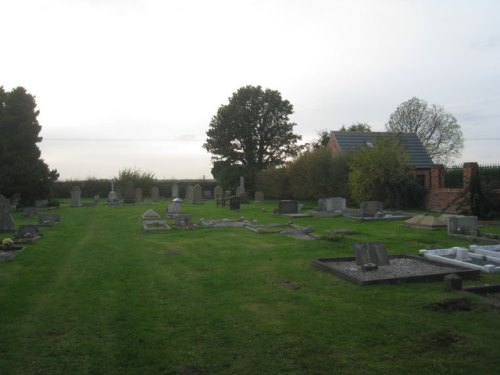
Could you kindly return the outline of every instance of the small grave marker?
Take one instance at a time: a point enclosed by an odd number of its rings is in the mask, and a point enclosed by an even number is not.
[[[377,265],[377,266],[390,265],[389,258],[384,243],[372,242],[367,242],[363,243],[354,243],[354,252],[356,260],[356,265],[361,266],[371,263]]]

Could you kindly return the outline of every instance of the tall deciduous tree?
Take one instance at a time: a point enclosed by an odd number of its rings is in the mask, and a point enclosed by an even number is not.
[[[365,123],[357,122],[355,123],[354,123],[347,128],[346,129],[344,125],[340,130],[341,131],[360,132],[371,132],[371,126]]]
[[[259,86],[246,86],[241,88],[229,98],[229,103],[221,106],[211,121],[206,141],[203,147],[213,155],[212,162],[223,162],[224,165],[241,166],[245,169],[248,185],[252,187],[255,173],[268,167],[283,165],[287,158],[297,155],[300,148],[297,143],[302,137],[293,133],[294,123],[290,122],[289,117],[293,112],[293,105],[287,100],[283,100],[278,91],[268,89],[264,90]]]
[[[49,198],[51,184],[58,178],[57,170],[50,170],[45,162],[40,158],[41,153],[37,145],[42,139],[39,135],[41,128],[37,119],[39,112],[36,108],[35,98],[22,87],[15,88],[8,93],[0,86],[0,193],[9,196],[20,193],[22,202],[31,203],[38,198]]]
[[[424,100],[414,97],[409,100],[399,105],[391,116],[386,126],[386,130],[396,132],[405,132],[416,133],[432,159],[436,162],[446,164],[453,159],[460,156],[463,146],[463,137],[461,128],[456,119],[453,115],[445,111],[442,106],[434,105],[429,105]]]

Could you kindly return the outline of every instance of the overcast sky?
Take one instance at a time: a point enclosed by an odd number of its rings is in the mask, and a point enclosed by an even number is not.
[[[131,167],[154,172],[158,178],[212,178],[210,156],[202,147],[211,118],[239,87],[251,84],[277,90],[294,105],[295,132],[309,142],[322,129],[336,130],[357,121],[369,123],[374,131],[382,131],[390,115],[398,105],[414,96],[442,106],[456,117],[461,125],[465,140],[462,162],[500,163],[500,1],[416,0],[399,1],[271,0],[193,0],[189,1],[131,0],[0,0],[0,16],[2,27],[2,51],[0,59],[0,83],[7,91],[20,85],[36,96],[43,139],[40,145],[45,162],[60,172],[62,179],[95,177],[108,178],[117,176],[120,169]]]

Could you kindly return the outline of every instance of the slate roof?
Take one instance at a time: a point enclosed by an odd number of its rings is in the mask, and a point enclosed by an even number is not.
[[[410,157],[410,163],[416,168],[428,168],[433,167],[434,163],[416,134],[412,133],[401,133],[379,132],[360,132],[338,131],[332,131],[330,136],[335,138],[342,153],[352,150],[360,146],[365,146],[370,142],[373,144],[377,138],[382,138],[393,134],[402,140]]]

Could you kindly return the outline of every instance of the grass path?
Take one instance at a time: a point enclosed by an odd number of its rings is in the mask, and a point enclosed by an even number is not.
[[[320,231],[335,227],[350,227],[360,231],[357,236],[336,242],[300,241],[277,235],[257,235],[241,229],[204,229],[152,234],[144,234],[139,224],[139,216],[147,207],[135,207],[60,208],[62,221],[58,227],[44,229],[44,239],[30,246],[13,261],[0,265],[0,374],[180,374],[184,373],[229,374],[418,374],[422,373],[445,374],[494,373],[500,364],[497,348],[500,341],[500,313],[486,308],[448,314],[433,313],[422,308],[426,304],[453,297],[438,283],[359,287],[312,268],[311,260],[318,257],[351,255],[352,241],[385,240],[392,253],[415,253],[419,247],[457,244],[441,232],[421,232],[399,227],[398,223],[360,223],[341,218],[306,219]],[[205,205],[185,207],[197,219],[245,215],[263,222],[285,221],[253,205],[244,206],[239,214]],[[500,277],[488,275],[482,281],[500,281]],[[301,287],[295,290],[287,287],[291,282]]]

